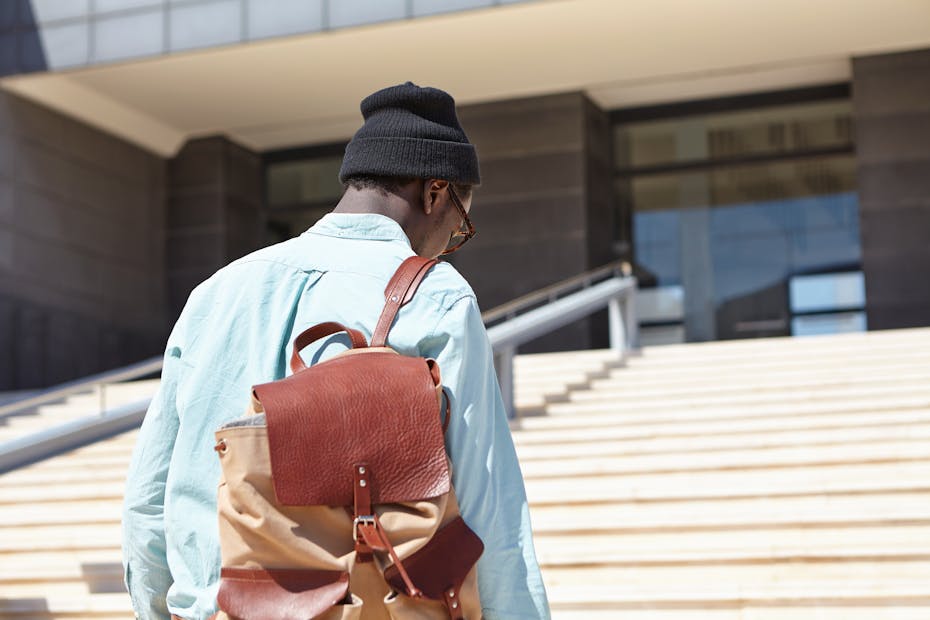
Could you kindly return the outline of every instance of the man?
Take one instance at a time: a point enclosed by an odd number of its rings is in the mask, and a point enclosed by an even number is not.
[[[194,290],[168,340],[161,384],[145,418],[129,471],[123,519],[124,577],[139,619],[205,619],[215,612],[220,562],[216,510],[216,487],[221,472],[213,448],[213,430],[243,412],[252,385],[284,377],[294,337],[310,325],[334,320],[370,336],[383,305],[383,288],[402,260],[415,254],[432,258],[458,247],[474,234],[469,215],[472,186],[480,182],[477,155],[457,120],[454,101],[446,92],[407,83],[370,94],[360,105],[365,121],[347,147],[339,177],[347,189],[333,212],[296,238],[259,250],[224,267]],[[492,354],[473,290],[447,262],[433,266],[411,303],[401,310],[387,343],[403,354],[436,358],[452,403],[452,419],[445,439],[453,465],[453,480],[464,520],[481,538],[486,548],[478,566],[479,589],[485,618],[549,618],[548,606],[534,551],[525,492],[493,367]],[[336,336],[301,353],[305,360],[314,363],[346,348]]]

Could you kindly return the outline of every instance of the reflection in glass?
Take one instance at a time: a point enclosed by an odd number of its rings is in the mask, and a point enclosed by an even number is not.
[[[271,163],[266,166],[266,202],[268,207],[265,244],[268,245],[286,240],[300,234],[317,222],[322,216],[331,211],[341,197],[343,189],[337,177],[343,156],[335,155]]]
[[[851,105],[848,99],[787,106],[776,106],[749,110],[653,121],[615,127],[615,163],[618,168],[625,169],[697,161],[780,155],[816,150],[849,147],[853,142]],[[695,144],[700,144],[702,152],[694,152]]]
[[[835,273],[792,277],[789,283],[791,311],[795,313],[810,313],[843,308],[856,309],[864,307],[866,299],[864,274],[860,270],[855,272]]]
[[[789,105],[620,125],[615,128],[616,193],[619,204],[632,204],[635,259],[641,287],[683,291],[681,327],[688,341],[782,335],[828,329],[844,330],[862,323],[839,312],[862,309],[834,305],[823,310],[840,317],[833,322],[797,316],[791,307],[790,278],[802,275],[859,271],[861,260],[860,238],[850,103],[845,100]],[[669,339],[674,322],[644,307],[643,328],[656,331],[658,339]]]
[[[632,179],[632,199],[636,212],[671,208],[717,206],[855,191],[855,159],[848,155],[812,157],[795,160],[736,165],[695,171],[673,172],[637,176]]]
[[[267,169],[267,194],[269,207],[294,206],[305,203],[317,203],[338,200],[342,193],[342,187],[338,179],[338,174],[342,160],[342,156],[336,156],[270,164]]]
[[[793,317],[792,322],[792,335],[799,336],[808,336],[866,331],[867,327],[865,311],[835,313],[820,315]]]

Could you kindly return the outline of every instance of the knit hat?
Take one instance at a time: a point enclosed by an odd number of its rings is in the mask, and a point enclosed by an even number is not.
[[[457,119],[454,100],[448,93],[435,88],[418,86],[410,82],[377,91],[361,101],[360,108],[365,121],[347,146],[339,175],[341,183],[351,176],[364,175],[441,179],[464,185],[476,185],[480,183],[479,167],[475,148],[469,141]]]

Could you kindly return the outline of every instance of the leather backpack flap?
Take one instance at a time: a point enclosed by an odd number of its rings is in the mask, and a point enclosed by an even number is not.
[[[255,386],[254,390],[266,413],[272,474],[277,501],[283,505],[311,505],[350,506],[354,499],[354,472],[357,465],[364,464],[369,469],[371,503],[405,502],[438,497],[448,492],[451,485],[435,386],[430,364],[423,358],[402,356],[373,349],[370,353],[337,357],[275,382]]]
[[[410,577],[426,598],[442,601],[446,592],[451,588],[457,590],[465,580],[469,572],[477,562],[484,550],[483,542],[467,525],[461,517],[457,517],[436,532],[426,545],[411,555],[403,559],[403,564]],[[404,582],[396,566],[390,565],[384,571],[385,580],[397,591],[404,592]]]
[[[317,617],[334,606],[344,602],[348,596],[348,573],[335,571],[268,569],[270,570],[225,568],[221,569],[221,579],[217,600],[220,608],[233,620],[309,620]]]

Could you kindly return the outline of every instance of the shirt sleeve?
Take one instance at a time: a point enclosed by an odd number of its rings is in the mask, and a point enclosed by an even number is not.
[[[489,620],[514,619],[549,619],[549,610],[545,589],[535,555],[526,493],[494,367],[492,349],[474,296],[467,296],[456,301],[439,320],[428,355],[439,362],[444,387],[450,395],[452,415],[445,441],[453,464],[453,481],[463,519],[484,543],[484,552],[478,564],[478,584],[484,616]]]
[[[133,454],[127,478],[122,517],[122,547],[125,585],[129,591],[136,617],[142,620],[168,620],[170,616],[166,602],[166,595],[173,582],[167,560],[164,524],[164,507],[166,480],[179,424],[176,402],[177,386],[184,367],[180,347],[173,345],[172,340],[180,329],[176,326],[166,350],[160,384],[146,413]]]

